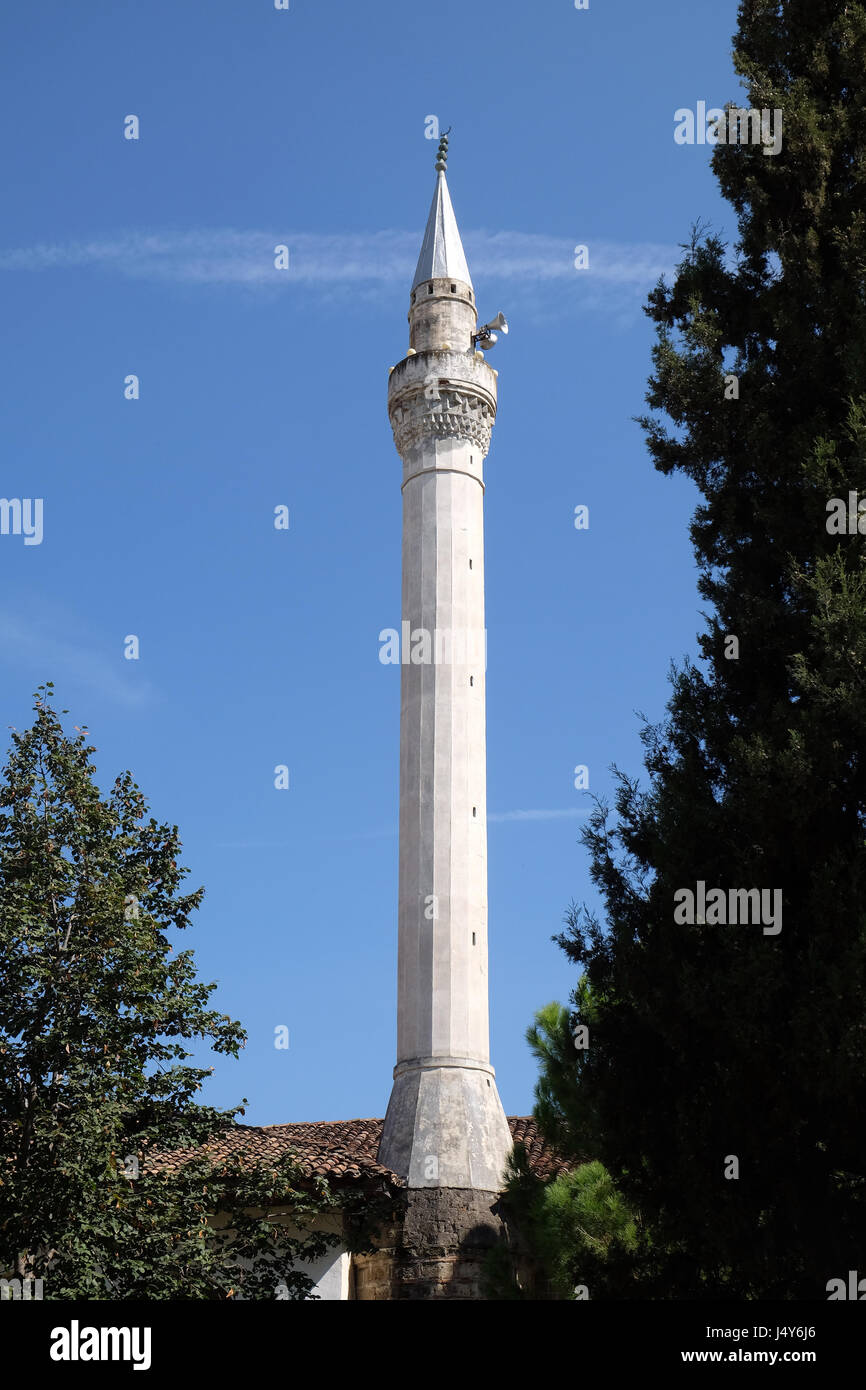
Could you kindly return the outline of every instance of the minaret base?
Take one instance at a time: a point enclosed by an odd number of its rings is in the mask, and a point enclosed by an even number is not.
[[[410,1189],[455,1189],[497,1193],[502,1190],[507,1160],[514,1144],[496,1087],[493,1068],[463,1059],[430,1059],[422,1062],[398,1064],[379,1148],[378,1161],[407,1180]]]
[[[400,1221],[388,1232],[376,1253],[354,1256],[354,1298],[363,1301],[406,1301],[410,1300],[483,1301],[490,1296],[490,1249],[507,1240],[507,1231],[496,1210],[499,1193],[440,1187],[408,1190]]]

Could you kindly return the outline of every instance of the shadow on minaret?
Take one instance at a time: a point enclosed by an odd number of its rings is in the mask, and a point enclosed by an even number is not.
[[[396,1299],[483,1300],[488,1296],[491,1255],[508,1242],[508,1235],[498,1208],[499,1194],[470,1189],[422,1188],[408,1191],[401,1235],[394,1270]]]

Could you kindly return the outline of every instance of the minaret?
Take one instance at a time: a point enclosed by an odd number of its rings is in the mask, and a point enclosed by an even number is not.
[[[397,1065],[378,1160],[407,1179],[409,1189],[463,1190],[476,1211],[482,1193],[496,1200],[512,1141],[489,1060],[488,995],[483,467],[496,411],[496,375],[479,350],[474,292],[446,181],[447,139],[444,135],[438,151],[436,187],[411,291],[409,351],[389,373],[388,410],[403,470],[399,875],[398,1019]],[[486,331],[480,340],[492,344],[496,336]]]

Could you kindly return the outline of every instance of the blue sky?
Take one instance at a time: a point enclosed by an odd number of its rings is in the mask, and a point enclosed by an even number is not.
[[[574,765],[587,764],[593,793],[610,790],[609,765],[640,771],[639,712],[661,717],[669,663],[694,650],[701,619],[687,529],[696,498],[688,483],[656,474],[632,417],[643,410],[652,331],[640,305],[699,217],[730,240],[736,225],[709,172],[709,148],[674,144],[674,110],[741,96],[729,57],[737,7],[680,0],[596,0],[582,13],[568,0],[443,0],[435,6],[293,0],[287,13],[266,0],[91,0],[83,7],[50,0],[5,11],[0,92],[3,496],[44,499],[43,543],[0,535],[0,684],[3,725],[27,724],[34,687],[50,678],[71,721],[91,727],[102,786],[129,766],[158,816],[180,826],[191,885],[205,884],[207,897],[188,940],[220,1006],[250,1029],[240,1062],[217,1058],[208,1100],[225,1105],[249,1096],[248,1123],[384,1115],[395,1052],[399,669],[378,662],[379,630],[400,625],[400,472],[385,409],[387,369],[406,354],[408,292],[434,185],[435,143],[424,138],[427,115],[452,128],[448,179],[483,318],[505,310],[512,330],[492,352],[501,403],[486,471],[490,973],[493,1059],[507,1113],[528,1113],[536,1071],[523,1034],[538,1006],[568,996],[575,974],[552,940],[570,900],[594,902],[580,835],[587,799],[573,788]],[[274,270],[273,247],[289,245],[290,271]],[[590,270],[574,270],[574,245],[589,245]],[[125,635],[140,637],[140,660],[123,659]],[[140,400],[124,400],[126,374],[140,376]],[[290,507],[290,530],[273,530],[276,505]],[[289,765],[290,790],[273,788],[275,765]],[[576,505],[590,506],[589,531],[573,529]],[[126,115],[140,117],[140,139],[122,138]],[[272,1045],[279,1024],[291,1032],[288,1052]]]

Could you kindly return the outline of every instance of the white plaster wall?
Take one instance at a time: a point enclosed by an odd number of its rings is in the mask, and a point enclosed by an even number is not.
[[[315,1280],[315,1291],[322,1301],[346,1301],[349,1297],[349,1284],[350,1256],[344,1249],[336,1248],[327,1252],[319,1261],[299,1264],[297,1267],[310,1275]]]
[[[293,1267],[314,1280],[314,1290],[322,1301],[343,1301],[349,1299],[350,1281],[350,1256],[341,1244],[329,1248],[316,1262],[297,1261]],[[290,1213],[284,1209],[274,1208],[268,1213],[274,1227],[274,1244],[279,1245],[281,1231],[291,1238],[296,1238],[301,1234],[291,1221]],[[332,1216],[326,1215],[320,1218],[312,1218],[307,1230],[322,1230],[337,1234],[341,1229],[339,1221]],[[273,1281],[273,1296],[276,1301],[285,1301],[278,1298],[279,1280],[275,1273]],[[213,1220],[214,1225],[223,1226],[227,1223],[224,1214],[220,1213]],[[242,1260],[241,1265],[247,1268],[251,1267],[249,1260]],[[244,1301],[242,1294],[238,1293],[236,1301]],[[250,1213],[260,1216],[264,1213],[256,1211]]]

